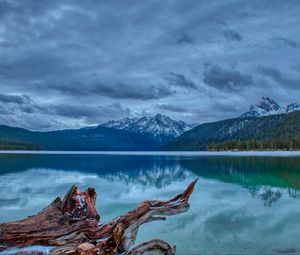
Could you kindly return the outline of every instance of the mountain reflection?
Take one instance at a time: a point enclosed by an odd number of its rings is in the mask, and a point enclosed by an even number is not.
[[[291,198],[300,198],[300,157],[219,157],[213,156],[199,158],[192,161],[181,161],[181,165],[195,174],[205,178],[214,179],[225,182],[238,184],[248,189],[253,198],[256,198],[262,200],[265,206],[270,206],[279,200],[283,196],[287,196]]]
[[[19,205],[25,206],[30,194],[38,193],[43,195],[44,191],[43,186],[37,185],[45,180],[51,180],[51,185],[43,184],[47,186],[47,192],[53,191],[53,198],[57,195],[63,195],[67,185],[75,184],[82,185],[84,189],[89,184],[95,186],[93,180],[104,180],[114,183],[114,187],[121,184],[130,187],[137,185],[159,189],[164,189],[173,182],[183,182],[199,176],[205,179],[211,179],[226,183],[237,184],[248,190],[253,198],[261,200],[265,206],[270,206],[285,196],[296,199],[300,197],[300,158],[294,157],[287,158],[265,157],[229,157],[217,156],[195,157],[153,156],[113,155],[0,155],[0,168],[2,201],[0,203],[0,208]],[[3,194],[15,194],[15,196],[8,197]],[[27,198],[19,194],[27,194]]]
[[[250,187],[249,190],[252,196],[255,197],[259,198],[263,201],[265,206],[270,206],[274,203],[278,201],[281,196],[282,198],[282,194],[284,191],[269,187]]]
[[[191,172],[183,169],[178,165],[174,165],[167,167],[160,168],[162,167],[155,165],[150,169],[141,169],[140,171],[136,171],[133,176],[130,172],[120,172],[116,174],[105,174],[105,178],[113,182],[124,182],[128,185],[135,184],[139,184],[147,186],[153,186],[159,189],[163,188],[171,184],[173,181],[184,180],[189,177],[194,176]]]

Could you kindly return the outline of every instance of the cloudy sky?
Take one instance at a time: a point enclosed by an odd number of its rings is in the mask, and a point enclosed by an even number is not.
[[[142,0],[106,1],[92,0],[80,1],[0,0],[0,124],[4,124],[40,130],[77,127],[96,124],[111,119],[149,115],[153,115],[158,112],[166,114],[175,119],[199,123],[237,116],[246,110],[251,103],[257,103],[262,96],[270,96],[283,105],[296,101],[300,102],[300,0],[261,0],[257,1],[239,0],[216,1],[186,0]]]

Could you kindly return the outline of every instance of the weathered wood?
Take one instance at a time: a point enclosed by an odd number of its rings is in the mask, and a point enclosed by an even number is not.
[[[95,208],[95,198],[96,194],[94,189],[89,188],[84,192],[80,192],[78,188],[73,185],[62,202],[60,198],[57,198],[47,207],[37,214],[20,221],[0,224],[0,244],[10,247],[17,247],[37,244],[44,245],[50,245],[59,246],[70,243],[80,243],[86,239],[85,234],[94,231],[98,228],[98,221],[100,218]]]
[[[138,207],[105,224],[99,224],[100,217],[95,207],[96,193],[94,189],[90,188],[82,193],[76,186],[72,186],[63,200],[57,198],[47,207],[37,214],[20,221],[5,223],[0,224],[0,246],[5,247],[22,247],[32,245],[48,245],[57,247],[49,252],[53,255],[63,254],[86,255],[108,255],[121,254],[125,255],[144,254],[175,254],[175,248],[161,240],[153,240],[140,244],[135,245],[135,242],[139,227],[143,224],[156,220],[165,220],[164,216],[177,214],[187,211],[189,207],[188,200],[198,179],[195,179],[187,188],[184,192],[169,200],[165,201],[151,200],[140,203]]]

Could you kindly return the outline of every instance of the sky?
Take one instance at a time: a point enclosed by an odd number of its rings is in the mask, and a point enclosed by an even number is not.
[[[176,120],[183,120],[189,123],[202,123],[239,116],[248,109],[250,104],[259,103],[261,96],[269,96],[283,106],[292,102],[300,102],[300,1],[296,0],[242,0],[205,0],[139,0],[109,1],[89,0],[82,1],[56,0],[47,1],[33,0],[0,0],[0,124],[15,126],[36,130],[49,130],[97,125],[108,120],[129,117],[151,116],[157,113],[165,114]]]

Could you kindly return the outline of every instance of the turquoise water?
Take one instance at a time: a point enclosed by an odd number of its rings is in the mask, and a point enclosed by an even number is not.
[[[138,235],[138,241],[160,238],[177,247],[177,254],[218,253],[253,253],[300,252],[300,157],[270,157],[215,155],[95,155],[70,155],[0,154],[0,222],[20,219],[36,213],[58,196],[63,196],[71,185],[75,184],[84,189],[90,186],[97,189],[97,207],[103,223],[133,208],[141,201],[147,199],[168,199],[183,191],[187,184],[197,176],[199,181],[190,200],[191,208],[187,213],[169,217],[166,222],[154,222],[142,226]]]

